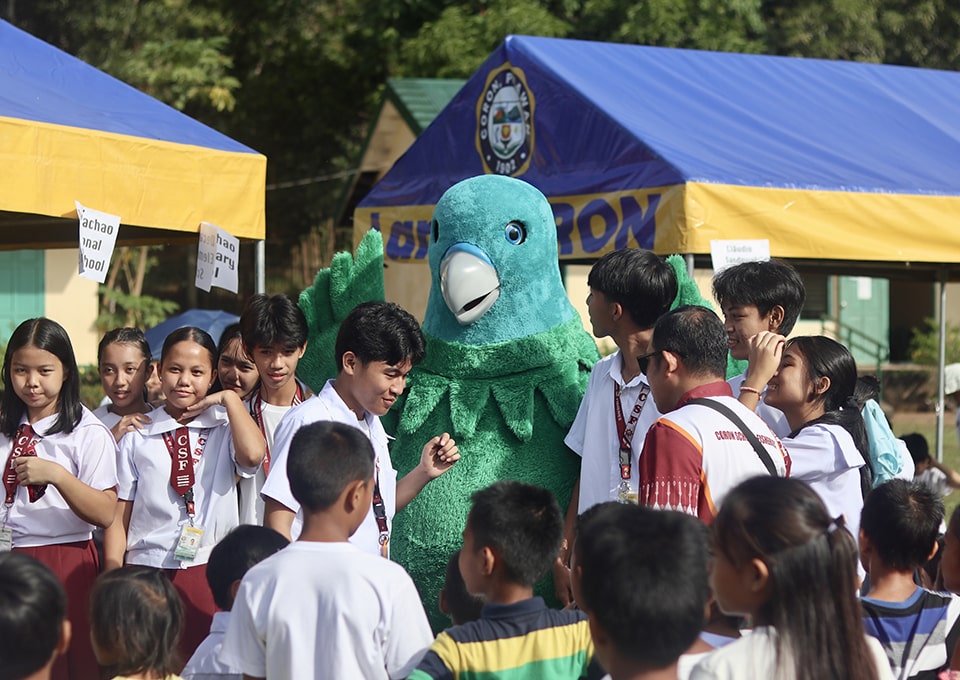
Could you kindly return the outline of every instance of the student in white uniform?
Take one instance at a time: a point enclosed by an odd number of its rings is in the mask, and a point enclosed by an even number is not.
[[[213,391],[224,389],[234,391],[244,400],[256,387],[259,375],[255,364],[245,350],[239,323],[229,325],[224,331],[218,343],[217,380]]]
[[[160,373],[166,398],[163,409],[155,410],[152,423],[122,438],[118,460],[119,498],[116,520],[105,534],[105,562],[108,569],[127,564],[163,569],[181,596],[187,613],[185,631],[179,648],[184,659],[189,658],[207,634],[216,608],[206,581],[205,566],[214,545],[239,523],[236,478],[253,476],[264,457],[264,440],[237,393],[225,390],[206,396],[215,379],[216,347],[208,334],[198,328],[186,327],[174,331],[165,340],[161,357]]]
[[[691,672],[690,680],[745,680],[757,678],[791,678],[798,680],[892,680],[885,653],[876,639],[866,637],[856,589],[857,546],[841,518],[833,518],[810,487],[796,480],[763,475],[745,481],[730,491],[713,524],[713,550],[710,583],[721,610],[729,614],[751,615],[755,626],[751,633],[707,655]]]
[[[53,678],[98,678],[99,669],[90,644],[86,610],[89,593],[101,566],[92,538],[93,527],[106,527],[113,519],[117,498],[116,443],[110,432],[80,401],[78,368],[69,337],[60,324],[42,317],[22,322],[9,339],[4,359],[3,374],[4,391],[0,408],[0,450],[7,452],[3,478],[5,497],[0,528],[0,550],[19,550],[46,564],[66,587],[68,596],[67,618],[73,623],[73,645],[54,665]]]
[[[595,363],[575,419],[565,439],[565,444],[581,458],[580,473],[571,495],[566,518],[563,547],[553,568],[557,597],[563,605],[571,600],[569,564],[576,518],[591,507],[605,501],[637,502],[639,458],[647,430],[661,415],[650,395],[650,386],[636,359],[646,352],[657,319],[669,310],[677,294],[678,284],[672,266],[652,252],[640,249],[622,249],[604,255],[591,268],[588,278],[589,293],[587,303],[593,333],[597,338],[608,337],[617,345],[617,351]]]
[[[731,357],[736,360],[750,360],[750,340],[759,333],[766,331],[784,337],[790,334],[801,312],[805,298],[805,289],[802,279],[792,266],[779,260],[746,262],[723,269],[713,278],[713,292],[722,312]],[[762,400],[766,382],[764,377],[756,374],[751,362],[747,371],[728,380],[735,396],[748,407],[754,410],[781,439],[791,431],[783,413]]]
[[[367,517],[376,490],[374,452],[368,438],[355,427],[335,422],[317,422],[301,428],[291,441],[287,458],[291,490],[304,513],[303,531],[297,541],[249,570],[239,585],[219,660],[242,671],[247,678],[362,678],[369,680],[408,677],[434,640],[415,585],[401,566],[361,550],[347,541]]]
[[[149,375],[151,363],[151,351],[145,336],[138,328],[122,327],[108,331],[100,341],[98,349],[98,367],[102,387],[109,402],[96,409],[94,413],[111,431],[118,442],[125,433],[140,428],[151,421],[148,415],[154,408],[146,401],[145,385]]]
[[[265,501],[265,524],[290,538],[297,538],[301,524],[300,505],[292,493],[286,467],[287,454],[292,438],[302,426],[319,421],[340,422],[359,429],[368,437],[374,448],[376,493],[365,521],[349,540],[370,553],[389,556],[389,537],[393,515],[407,505],[428,482],[444,473],[460,458],[459,449],[447,432],[434,437],[425,444],[420,463],[400,481],[390,460],[386,435],[379,418],[389,410],[404,389],[408,373],[424,356],[424,339],[417,320],[396,304],[387,302],[366,302],[355,307],[342,322],[335,344],[336,359],[340,368],[336,379],[328,382],[317,395],[290,409],[276,429],[271,473],[261,491]]]
[[[825,336],[802,336],[784,342],[782,337],[771,333],[760,333],[753,341],[760,351],[755,355],[763,358],[751,367],[751,372],[770,375],[764,401],[785,413],[791,430],[790,435],[781,439],[791,458],[790,477],[806,482],[818,493],[832,516],[843,516],[853,536],[857,538],[864,494],[871,488],[872,479],[869,464],[869,447],[863,418],[854,397],[857,375],[856,363],[849,350],[841,344]]]
[[[313,393],[295,377],[297,366],[306,349],[308,334],[306,318],[295,302],[285,295],[268,296],[260,294],[249,298],[241,314],[240,323],[245,353],[254,361],[260,379],[246,400],[248,409],[266,440],[266,455],[263,464],[255,477],[241,480],[239,484],[241,522],[247,524],[262,524],[264,504],[260,494],[271,466],[271,451],[274,445],[274,434],[282,418],[291,408],[303,402]]]

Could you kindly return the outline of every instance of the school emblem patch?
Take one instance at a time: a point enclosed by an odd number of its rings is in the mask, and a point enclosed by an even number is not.
[[[486,85],[477,103],[477,122],[476,145],[486,173],[514,176],[520,175],[528,169],[534,142],[533,118],[534,110],[534,98],[528,87],[522,69],[511,67],[509,63],[492,70],[488,76]]]

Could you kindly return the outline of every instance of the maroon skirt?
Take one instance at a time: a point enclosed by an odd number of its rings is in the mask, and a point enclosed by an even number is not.
[[[13,548],[15,551],[30,555],[50,568],[64,586],[67,596],[67,618],[71,622],[72,632],[71,642],[66,654],[58,658],[53,667],[52,680],[94,680],[100,677],[100,669],[93,651],[90,635],[89,612],[90,595],[94,582],[100,571],[99,559],[93,540],[71,543],[32,547]]]
[[[184,628],[179,647],[182,664],[186,663],[209,633],[213,615],[217,610],[212,593],[206,579],[206,563],[182,569],[163,569],[164,573],[170,580],[180,595],[184,608]]]

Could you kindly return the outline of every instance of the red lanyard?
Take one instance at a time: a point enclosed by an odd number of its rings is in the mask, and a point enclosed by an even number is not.
[[[18,428],[7,463],[4,474],[5,502],[8,506],[13,504],[18,486],[17,476],[14,466],[15,459],[24,456],[28,457],[37,456],[36,449],[37,440],[30,425],[25,423]],[[30,485],[28,489],[29,499],[31,503],[38,501],[45,493],[48,485]]]
[[[179,427],[173,432],[164,432],[162,436],[171,458],[171,470],[170,483],[175,492],[184,498],[187,512],[191,517],[195,515],[195,509],[193,489],[195,482],[195,467],[201,458],[205,447],[207,430],[201,431],[198,437],[198,447],[191,455],[189,433],[188,427]]]
[[[621,479],[629,480],[631,476],[631,446],[635,431],[635,426],[645,405],[651,388],[646,384],[642,384],[637,400],[631,412],[629,420],[625,422],[620,397],[621,389],[619,383],[614,382],[614,406],[619,442],[619,462]]]
[[[270,459],[270,447],[268,438],[262,413],[262,399],[259,388],[250,400],[250,413],[257,424],[264,438],[266,448],[263,464],[264,474],[269,475]],[[300,384],[296,382],[296,391],[290,406],[295,406],[303,402],[303,391]]]

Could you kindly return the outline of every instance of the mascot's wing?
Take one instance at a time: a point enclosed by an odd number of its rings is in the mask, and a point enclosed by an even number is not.
[[[675,271],[678,283],[678,293],[671,309],[684,305],[693,304],[713,309],[710,302],[703,298],[695,281],[689,276],[685,260],[681,255],[671,255],[665,259],[671,265]],[[727,378],[741,374],[746,370],[747,361],[734,360],[728,353],[727,370]]]
[[[298,377],[317,393],[326,381],[336,376],[337,368],[334,356],[334,346],[340,323],[354,307],[362,302],[385,299],[383,269],[383,241],[379,230],[370,230],[361,241],[354,257],[348,252],[340,252],[335,255],[329,268],[322,269],[318,272],[312,286],[300,293],[299,306],[306,316],[309,332],[307,350],[298,365]]]

